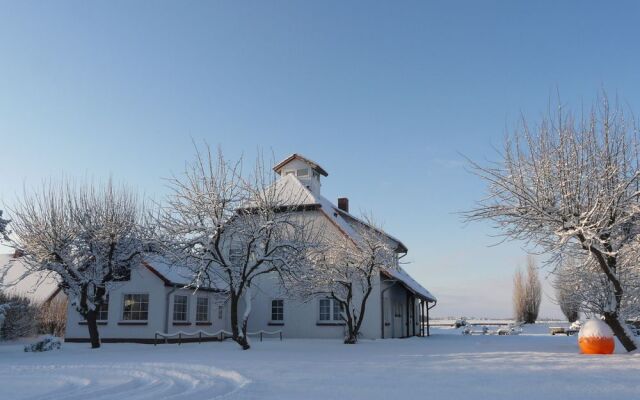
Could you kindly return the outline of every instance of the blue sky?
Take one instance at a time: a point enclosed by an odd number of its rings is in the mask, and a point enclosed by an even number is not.
[[[499,146],[506,131],[514,127],[521,114],[536,120],[559,90],[563,103],[579,107],[590,104],[601,88],[621,97],[636,113],[640,106],[638,2],[616,2],[616,6],[593,2],[511,2],[507,1],[431,2],[290,2],[286,1],[222,2],[41,2],[18,1],[0,4],[0,199],[7,207],[23,189],[52,176],[109,177],[128,182],[150,196],[159,197],[165,191],[161,178],[180,171],[193,152],[191,140],[220,144],[228,157],[252,156],[259,147],[280,158],[297,151],[319,162],[329,173],[322,191],[328,197],[349,196],[352,210],[370,210],[409,247],[408,270],[441,299],[435,315],[510,316],[511,277],[516,266],[524,264],[525,253],[516,242],[488,248],[496,241],[489,224],[464,225],[455,213],[470,208],[483,194],[483,184],[465,170],[462,154],[477,160],[495,159],[494,146]],[[556,308],[545,298],[542,316],[558,315]]]

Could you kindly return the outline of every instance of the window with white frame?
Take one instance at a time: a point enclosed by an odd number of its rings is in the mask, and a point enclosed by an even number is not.
[[[238,267],[242,265],[243,256],[243,252],[242,249],[239,244],[232,244],[229,250],[229,260],[233,267]]]
[[[196,322],[205,322],[209,321],[209,297],[198,297],[196,307]]]
[[[123,320],[128,321],[144,321],[148,320],[149,294],[139,294],[125,294],[123,304]]]
[[[96,309],[97,313],[97,321],[107,321],[108,319],[109,298],[109,296],[107,295],[103,304],[99,305]]]
[[[186,322],[188,318],[188,296],[184,295],[174,295],[173,317],[173,321]]]
[[[341,316],[341,307],[340,303],[333,299],[326,298],[319,300],[319,320],[322,322],[342,322],[343,320]]]
[[[296,171],[296,175],[299,177],[308,177],[309,175],[309,169],[307,168],[302,168],[304,169],[299,169]]]
[[[284,300],[280,299],[274,299],[271,303],[271,321],[278,322],[283,322],[284,320]]]
[[[220,305],[219,307],[218,305],[218,319],[223,319],[224,311],[224,306]]]

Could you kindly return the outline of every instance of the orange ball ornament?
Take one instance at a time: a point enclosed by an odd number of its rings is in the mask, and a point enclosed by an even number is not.
[[[582,354],[613,354],[615,347],[615,341],[613,333],[610,327],[604,322],[600,320],[590,320],[580,328],[578,343]]]

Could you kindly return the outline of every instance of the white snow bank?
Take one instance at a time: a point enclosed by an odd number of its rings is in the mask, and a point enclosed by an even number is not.
[[[333,399],[376,400],[414,397],[434,399],[559,400],[634,399],[640,392],[640,357],[626,355],[621,345],[617,347],[616,354],[606,357],[585,357],[580,354],[576,336],[550,336],[546,324],[525,325],[525,332],[518,336],[462,336],[457,329],[432,328],[432,337],[365,341],[355,345],[345,345],[339,340],[317,340],[295,339],[254,341],[252,350],[242,351],[234,342],[174,344],[153,346],[133,344],[104,344],[101,349],[91,350],[88,344],[65,343],[60,351],[41,353],[23,353],[22,345],[0,343],[0,399],[22,400],[27,399],[125,400],[132,399],[210,400],[222,397],[227,400],[322,400]]]
[[[613,337],[613,332],[609,326],[603,321],[599,320],[589,320],[582,326],[579,332],[579,337],[589,337],[608,338]]]

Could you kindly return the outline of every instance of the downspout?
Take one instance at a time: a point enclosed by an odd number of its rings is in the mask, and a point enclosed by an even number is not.
[[[393,280],[391,285],[381,291],[380,297],[381,299],[381,338],[384,339],[385,337],[384,332],[385,328],[384,313],[384,293],[389,289],[393,287],[397,282],[397,280]]]
[[[406,319],[405,323],[406,327],[406,337],[408,337],[410,336],[409,327],[409,305],[410,299],[409,292],[407,289],[406,291],[405,301],[406,305],[406,315],[405,319]]]
[[[427,336],[430,336],[430,329],[429,314],[429,310],[433,308],[437,305],[437,300],[435,300],[432,306],[427,306]]]
[[[172,284],[172,288],[166,295],[165,310],[164,329],[164,333],[169,334],[168,330],[169,310],[170,298],[171,294],[175,292],[178,288],[178,285],[174,284]]]

